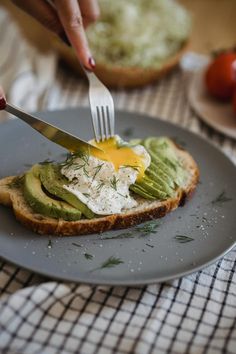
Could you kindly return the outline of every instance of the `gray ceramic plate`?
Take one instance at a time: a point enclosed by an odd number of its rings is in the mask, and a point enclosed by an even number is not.
[[[201,173],[201,181],[193,198],[183,207],[162,218],[151,235],[143,233],[142,228],[125,231],[107,232],[103,236],[96,234],[87,236],[61,237],[39,236],[29,231],[18,223],[9,209],[0,206],[0,257],[23,267],[50,277],[71,281],[95,284],[132,285],[158,282],[179,277],[198,270],[215,261],[226,253],[235,245],[236,237],[235,211],[236,207],[236,169],[230,161],[217,149],[197,136],[181,128],[168,123],[141,115],[124,112],[117,112],[117,121],[116,132],[126,139],[140,137],[166,135],[177,138],[179,143],[184,145],[194,157],[199,165]],[[14,120],[0,125],[0,178],[20,173],[27,169],[29,165],[46,159],[61,160],[65,155],[65,150],[49,142],[20,121]],[[85,139],[90,139],[92,131],[88,109],[81,109],[41,113],[41,117],[70,131]],[[113,262],[105,262],[113,256]]]

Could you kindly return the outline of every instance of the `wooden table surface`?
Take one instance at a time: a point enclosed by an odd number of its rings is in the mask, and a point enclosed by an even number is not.
[[[178,0],[192,13],[193,21],[193,30],[191,40],[191,49],[201,53],[208,53],[215,49],[226,48],[236,45],[236,0]],[[7,8],[12,13],[13,17],[20,25],[26,37],[38,47],[41,51],[47,51],[50,47],[50,42],[47,35],[47,31],[42,28],[39,24],[34,21],[28,16],[18,9],[8,0],[2,0],[1,5]]]

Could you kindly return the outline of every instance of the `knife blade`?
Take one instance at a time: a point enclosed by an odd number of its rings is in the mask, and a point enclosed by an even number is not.
[[[75,152],[79,150],[96,150],[102,152],[103,150],[90,144],[87,142],[67,132],[66,131],[46,122],[30,114],[29,114],[13,105],[7,102],[4,109],[8,112],[19,118],[29,125],[38,132],[45,137],[51,141],[62,146],[72,152]]]

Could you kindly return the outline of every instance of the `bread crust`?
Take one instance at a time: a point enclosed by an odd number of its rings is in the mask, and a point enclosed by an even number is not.
[[[153,83],[173,69],[179,62],[181,58],[189,46],[189,41],[185,41],[178,52],[174,55],[167,59],[164,65],[160,69],[156,69],[151,67],[146,68],[138,67],[126,67],[114,65],[113,63],[107,64],[96,61],[95,73],[99,78],[107,87],[112,88],[132,88],[141,87]],[[52,45],[57,51],[62,59],[76,72],[80,75],[84,75],[79,65],[78,66],[78,61],[72,49],[65,45],[60,41],[56,38],[52,38]]]
[[[63,236],[82,235],[96,233],[101,233],[105,231],[126,228],[136,225],[149,220],[160,218],[164,216],[171,211],[184,204],[186,200],[192,195],[197,185],[199,178],[199,170],[197,164],[188,152],[175,145],[176,152],[183,163],[189,175],[185,186],[177,189],[176,196],[163,201],[149,201],[138,196],[138,206],[120,214],[116,214],[97,218],[90,220],[86,219],[82,219],[78,221],[67,221],[60,219],[55,219],[35,213],[28,205],[24,199],[21,188],[10,188],[9,185],[15,177],[13,176],[4,178],[0,180],[0,204],[7,206],[12,207],[17,220],[31,230],[39,234],[61,235]]]

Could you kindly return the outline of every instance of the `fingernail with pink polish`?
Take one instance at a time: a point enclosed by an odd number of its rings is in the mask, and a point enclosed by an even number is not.
[[[4,96],[0,95],[0,110],[4,110],[6,107],[6,100]]]
[[[93,57],[90,57],[88,61],[88,66],[86,66],[86,69],[90,70],[90,71],[94,69],[96,65],[95,63],[95,59],[94,61]]]
[[[92,66],[90,67],[94,69],[96,65],[95,62],[95,61],[92,56],[91,58],[90,56],[89,61],[89,65]]]

